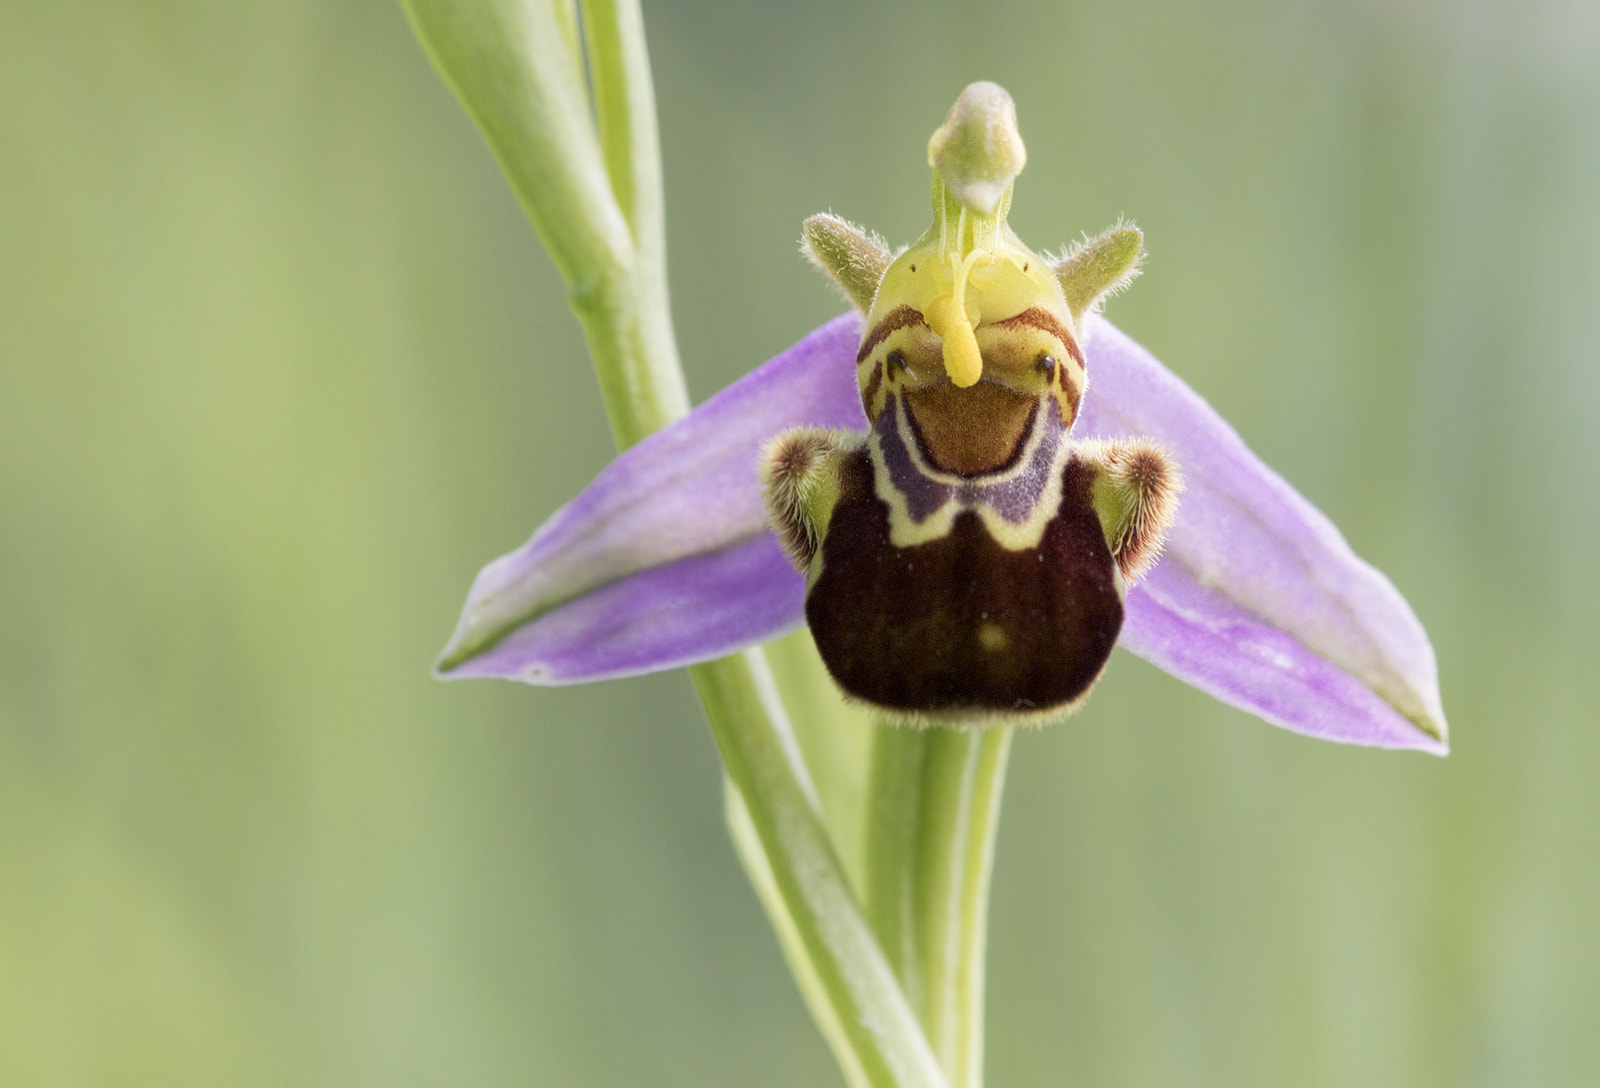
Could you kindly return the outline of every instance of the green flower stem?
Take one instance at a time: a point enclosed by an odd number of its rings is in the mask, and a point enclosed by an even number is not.
[[[1002,726],[985,730],[917,729],[880,724],[874,737],[869,795],[872,812],[864,830],[865,884],[863,898],[867,915],[953,1088],[979,1088],[982,1083],[984,973],[988,892],[1003,780],[1012,731]]]
[[[868,1088],[944,1088],[946,1081],[889,964],[860,911],[826,831],[813,788],[763,656],[757,650],[692,668],[691,673],[737,796],[730,800],[731,826],[753,880],[766,903],[807,999],[852,1084]]]
[[[688,402],[669,315],[663,239],[661,180],[654,108],[641,16],[636,0],[582,0],[594,101],[589,99],[573,6],[562,0],[405,0],[416,33],[477,124],[569,287],[569,302],[583,325],[618,446],[629,445],[687,412]],[[728,808],[734,837],[815,1014],[852,1083],[860,1088],[946,1088],[945,1077],[856,900],[825,826],[814,788],[762,653],[751,651],[690,670],[732,783]]]
[[[668,309],[655,117],[640,11],[630,0],[594,4],[597,34],[590,41],[590,55],[600,91],[602,138],[588,92],[574,6],[565,0],[404,0],[415,33],[484,136],[540,238],[568,284],[569,303],[584,330],[618,446],[628,446],[684,414],[689,404]]]
[[[639,404],[625,414],[610,409],[615,394],[604,390],[619,448],[636,441],[686,412],[689,404],[671,320],[666,261],[664,201],[656,110],[641,10],[636,0],[583,0],[582,9],[597,123],[605,166],[616,203],[628,224],[634,243],[633,277],[625,300],[633,309],[617,327],[634,341],[634,353],[619,353],[615,370],[599,367],[601,382],[624,383],[629,390],[650,389],[651,405]],[[585,323],[592,351],[597,336]],[[598,299],[603,311],[618,300]],[[664,409],[671,417],[657,418]]]

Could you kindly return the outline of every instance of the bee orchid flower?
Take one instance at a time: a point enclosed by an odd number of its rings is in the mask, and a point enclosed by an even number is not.
[[[1119,226],[1052,263],[1023,246],[1003,223],[1022,156],[1008,97],[991,84],[968,89],[929,148],[935,175],[935,225],[924,239],[894,258],[873,238],[828,215],[807,221],[804,248],[857,304],[671,425],[625,451],[517,550],[489,564],[478,576],[436,672],[444,678],[493,677],[549,685],[595,681],[694,664],[781,636],[806,622],[808,587],[821,596],[824,541],[840,478],[803,477],[774,501],[773,458],[794,454],[796,441],[884,465],[900,445],[927,445],[939,406],[978,388],[989,403],[1022,404],[1021,437],[955,480],[944,511],[973,510],[1000,524],[973,489],[1003,462],[1056,456],[1040,479],[1060,477],[1070,444],[1104,480],[1111,450],[1136,450],[1182,485],[1181,500],[1125,509],[1126,531],[1109,531],[1103,579],[1115,583],[1121,611],[1091,632],[1105,648],[1084,652],[1050,620],[1037,633],[1037,659],[1085,660],[1087,681],[1058,691],[1061,707],[1085,694],[1113,641],[1179,679],[1277,726],[1332,741],[1445,754],[1448,743],[1432,648],[1413,610],[1385,575],[1355,555],[1333,523],[1260,459],[1198,394],[1097,311],[1100,299],[1132,277],[1141,239],[1136,230]],[[904,591],[936,601],[972,598],[966,589],[915,582],[926,571]],[[804,506],[813,491],[832,495],[819,515],[785,523],[785,507]],[[867,608],[860,585],[845,585],[830,608]],[[871,617],[851,612],[831,627],[859,632]],[[883,706],[885,699],[863,694],[819,646],[848,691]],[[886,475],[876,485],[877,502],[900,486]],[[839,544],[831,571],[847,560]]]
[[[694,664],[781,636],[804,624],[805,585],[768,525],[757,475],[759,452],[771,437],[798,426],[865,429],[853,364],[863,321],[849,313],[829,322],[664,430],[619,455],[582,493],[548,519],[523,547],[490,563],[477,577],[437,672],[444,678],[490,677],[554,686],[612,679]],[[1104,317],[1090,322],[1084,350],[1092,382],[1078,426],[1086,438],[1151,435],[1184,466],[1185,491],[1161,558],[1127,597],[1120,646],[1211,695],[1295,732],[1348,743],[1446,752],[1447,736],[1431,647],[1420,621],[1387,577],[1354,554],[1333,523],[1256,456],[1205,400]]]
[[[1054,721],[1081,706],[1118,644],[1192,685],[1281,727],[1340,742],[1445,753],[1448,745],[1432,650],[1418,619],[1388,579],[1354,554],[1332,523],[1259,459],[1204,400],[1098,312],[1137,273],[1143,235],[1123,223],[1053,259],[1028,248],[1006,223],[1025,154],[1011,97],[992,82],[969,85],[931,139],[932,226],[902,251],[829,214],[806,220],[802,248],[854,307],[688,413],[668,312],[653,101],[637,2],[554,5],[407,0],[417,32],[484,132],[570,287],[622,453],[522,546],[478,574],[436,674],[562,686],[688,666],[725,770],[727,825],[808,1005],[852,1088],[982,1088],[985,927],[999,804],[1013,725]],[[869,716],[812,713],[814,753],[802,747],[777,681],[812,674],[802,659],[774,668],[754,646],[808,624],[822,667]]]

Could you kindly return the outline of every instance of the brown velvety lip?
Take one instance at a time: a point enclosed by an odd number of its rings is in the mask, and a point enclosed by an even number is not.
[[[1004,383],[987,381],[960,391],[947,379],[929,386],[904,393],[912,426],[921,453],[939,470],[965,476],[973,476],[1000,471],[1016,461],[1030,431],[1039,397],[1021,393]],[[974,390],[983,390],[975,404]]]

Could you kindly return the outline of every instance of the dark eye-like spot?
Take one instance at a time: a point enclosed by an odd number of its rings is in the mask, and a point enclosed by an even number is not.
[[[901,352],[896,350],[889,353],[887,360],[890,371],[899,370],[904,371],[909,369],[909,364]]]
[[[1045,376],[1047,380],[1053,380],[1057,367],[1056,361],[1050,355],[1042,355],[1036,362],[1036,366]]]
[[[909,268],[910,273],[916,273],[916,267],[913,263]]]

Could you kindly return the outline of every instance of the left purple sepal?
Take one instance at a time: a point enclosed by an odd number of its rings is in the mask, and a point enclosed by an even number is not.
[[[831,321],[698,407],[683,419],[623,452],[572,502],[556,512],[523,547],[489,564],[475,579],[456,630],[435,671],[443,678],[490,677],[553,685],[612,679],[703,662],[790,632],[803,624],[804,583],[768,529],[757,477],[758,450],[783,429],[807,424],[860,431],[866,428],[853,362],[862,331],[859,316],[849,313]]]
[[[578,497],[550,518],[524,547],[488,565],[477,578],[436,673],[445,678],[495,677],[549,685],[609,679],[703,662],[784,634],[803,623],[804,584],[768,531],[755,473],[759,448],[776,433],[800,425],[865,430],[853,362],[862,327],[853,313],[830,322],[674,424],[620,455]],[[1354,555],[1331,522],[1258,459],[1210,406],[1137,344],[1102,319],[1093,319],[1084,345],[1091,379],[1076,437],[1144,436],[1163,444],[1184,471],[1186,487],[1163,559],[1129,594],[1121,645],[1189,684],[1285,728],[1334,741],[1445,752],[1448,748],[1432,650],[1419,621],[1386,577]]]

